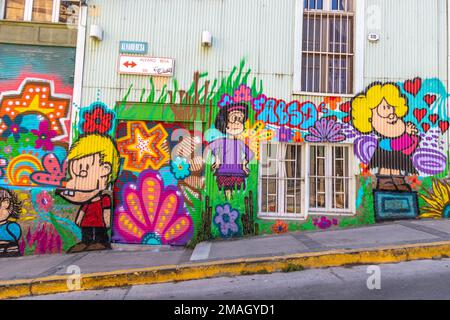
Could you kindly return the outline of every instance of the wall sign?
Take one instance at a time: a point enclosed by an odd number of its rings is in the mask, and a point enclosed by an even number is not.
[[[175,60],[170,58],[147,57],[141,56],[120,55],[119,62],[119,67],[118,72],[121,74],[149,75],[160,76],[173,76],[174,72],[174,66]]]
[[[148,53],[148,43],[146,42],[125,41],[124,41],[120,41],[120,45],[119,49],[120,53],[125,54],[137,54],[144,55]]]

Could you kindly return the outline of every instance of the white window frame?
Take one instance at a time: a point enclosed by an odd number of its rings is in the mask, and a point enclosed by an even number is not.
[[[301,144],[270,141],[268,142],[260,142],[260,154],[263,154],[262,150],[266,145],[271,144],[277,146],[278,149],[281,148],[277,154],[277,159],[279,159],[286,153],[281,150],[289,145],[294,145],[300,147],[301,159],[301,171],[298,177],[291,180],[300,181],[300,188],[301,198],[296,200],[300,202],[300,212],[293,214],[283,213],[285,206],[285,199],[284,194],[285,183],[278,183],[277,197],[278,207],[276,213],[270,212],[262,212],[262,196],[258,197],[259,210],[258,217],[262,219],[272,220],[276,219],[289,220],[306,220],[306,216],[304,208],[305,190],[305,175],[304,177],[305,170],[303,165],[305,164],[305,151],[304,153],[305,146]],[[261,182],[263,178],[263,166],[267,164],[264,159],[260,159],[259,164],[258,190],[260,196],[268,191],[263,189]],[[284,182],[284,171],[282,171],[283,179]],[[277,171],[279,162],[277,160]]]
[[[336,143],[338,144],[313,143],[306,143],[306,158],[307,160],[305,165],[307,174],[305,181],[307,192],[307,197],[305,205],[307,208],[309,214],[318,214],[326,216],[350,216],[355,214],[356,210],[355,206],[356,202],[356,182],[355,161],[352,144]],[[334,195],[332,191],[332,184],[334,177],[332,173],[333,167],[333,147],[343,147],[348,149],[348,162],[347,166],[349,183],[347,192],[348,196],[348,209],[337,209],[332,207],[333,199]],[[310,184],[311,169],[309,161],[310,157],[311,147],[321,146],[325,148],[325,184],[326,208],[310,208],[310,192],[309,188]]]
[[[24,15],[23,20],[20,21],[32,22],[32,15],[34,0],[25,0],[24,11]],[[60,10],[61,0],[53,0],[52,17],[51,23],[59,23],[60,14]],[[0,19],[5,19],[6,9],[6,0],[0,0]]]
[[[351,94],[324,93],[308,92],[302,91],[301,87],[302,65],[302,52],[303,28],[304,4],[304,0],[296,0],[295,5],[294,57],[293,70],[293,95],[316,96],[352,97],[356,94],[364,89],[364,60],[365,38],[365,0],[354,0],[354,36],[353,79],[353,89]],[[324,0],[324,8],[331,8],[331,0]]]
[[[262,194],[268,191],[263,189],[262,185],[263,173],[263,166],[268,163],[264,159],[260,159],[259,164],[258,190],[259,192],[258,203],[259,207],[258,212],[258,218],[264,220],[282,220],[303,221],[307,220],[310,215],[335,216],[352,216],[356,214],[356,177],[359,173],[357,163],[354,156],[352,144],[340,143],[331,144],[329,143],[304,143],[300,144],[279,142],[271,141],[273,142],[261,142],[260,147],[260,154],[263,154],[262,150],[267,144],[271,144],[280,146],[297,145],[301,148],[301,172],[300,176],[301,186],[300,213],[294,214],[289,214],[283,213],[284,203],[285,199],[283,189],[285,184],[280,182],[277,190],[278,204],[277,213],[265,212],[262,211]],[[348,177],[349,181],[348,186],[348,209],[335,209],[331,207],[323,208],[310,208],[310,177],[311,173],[310,162],[310,157],[311,147],[315,146],[325,146],[326,166],[326,170],[325,174],[326,180],[326,204],[332,204],[334,194],[332,192],[332,175],[333,159],[332,155],[333,147],[342,147],[347,148],[348,154]],[[284,152],[278,152],[277,158],[281,156]]]

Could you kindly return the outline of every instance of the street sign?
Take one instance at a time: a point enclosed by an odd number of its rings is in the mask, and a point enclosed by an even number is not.
[[[141,56],[120,55],[119,64],[119,68],[118,72],[121,74],[147,75],[160,76],[173,76],[174,72],[174,59],[168,58],[149,57]]]
[[[148,53],[148,43],[146,42],[125,41],[124,41],[120,41],[120,45],[119,49],[120,53],[125,54],[137,54],[144,55]]]

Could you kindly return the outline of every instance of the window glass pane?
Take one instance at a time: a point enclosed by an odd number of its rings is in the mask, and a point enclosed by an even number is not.
[[[51,22],[52,20],[53,4],[53,0],[34,0],[33,2],[32,19],[33,21],[46,22]]]
[[[79,13],[80,7],[80,1],[76,0],[77,1],[68,1],[62,0],[60,5],[59,22],[63,23],[72,24],[77,24],[78,22]]]
[[[305,10],[306,9],[311,9],[309,10],[319,9],[323,9],[323,0],[305,0],[304,3]]]
[[[295,198],[293,197],[286,197],[285,202],[285,209],[286,213],[291,214],[295,214]]]
[[[6,4],[5,8],[6,10],[5,15],[5,19],[10,20],[23,20],[24,16],[25,0],[6,0]]]

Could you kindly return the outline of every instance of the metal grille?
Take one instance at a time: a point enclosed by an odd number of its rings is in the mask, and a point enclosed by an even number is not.
[[[305,0],[304,5],[303,30],[302,53],[302,67],[301,88],[303,92],[331,94],[351,94],[353,90],[354,36],[354,7],[353,0]]]

